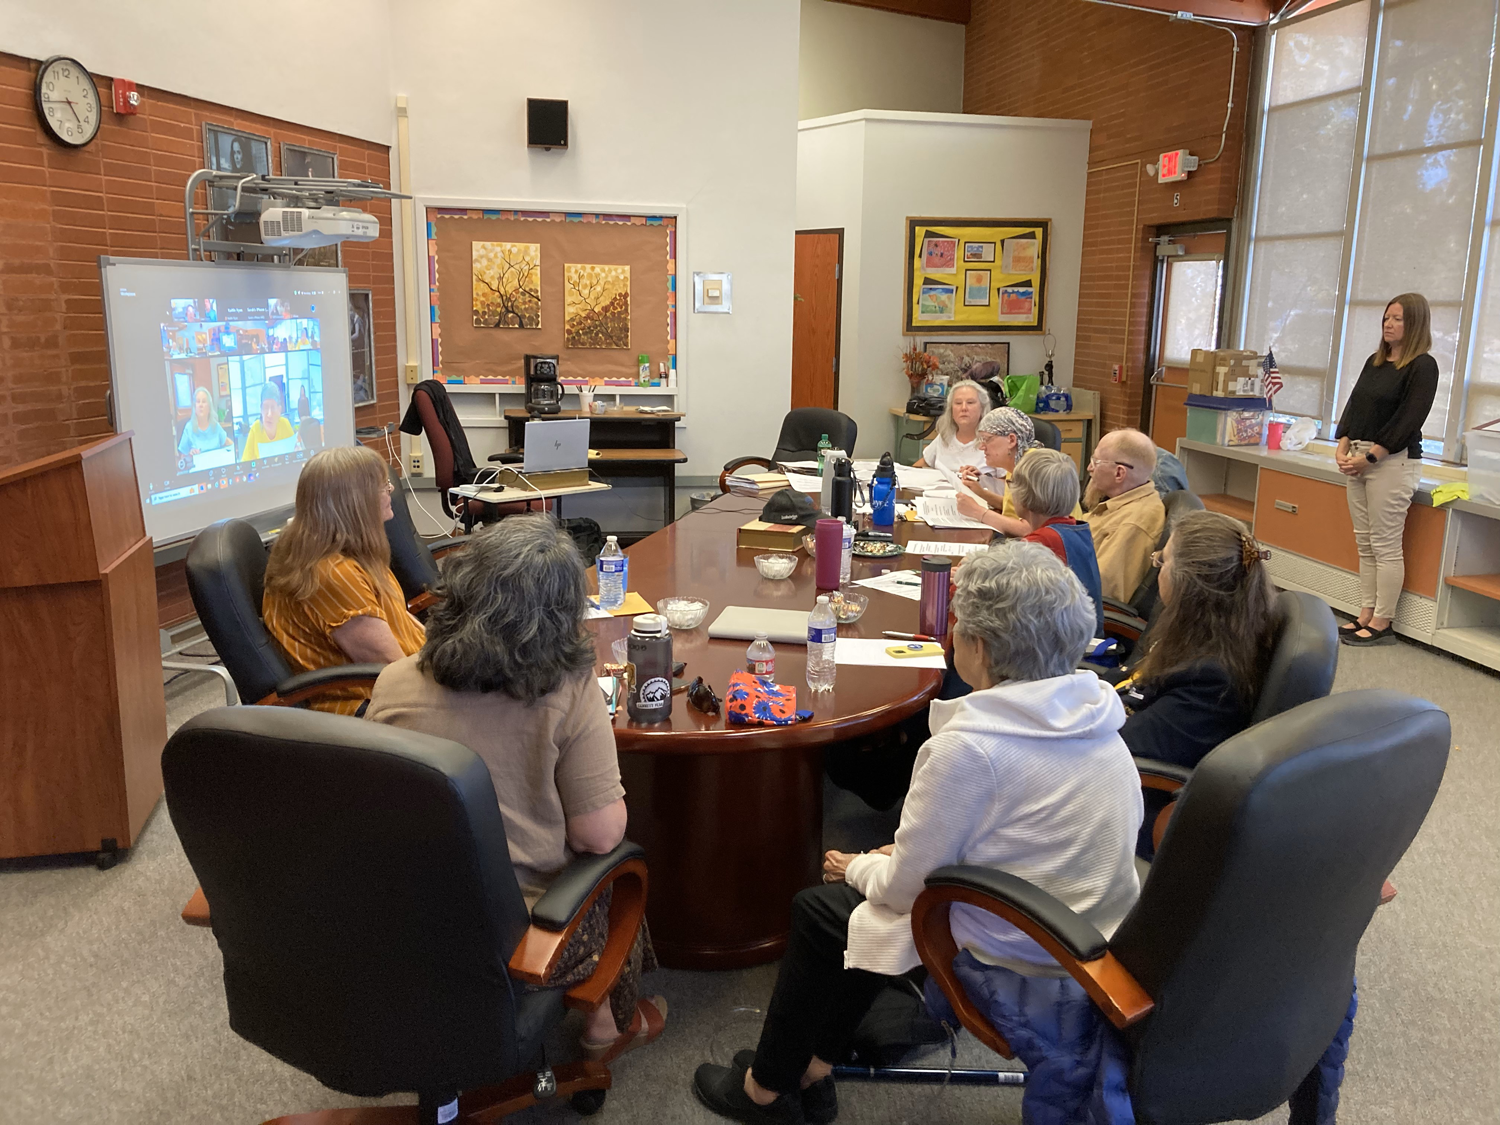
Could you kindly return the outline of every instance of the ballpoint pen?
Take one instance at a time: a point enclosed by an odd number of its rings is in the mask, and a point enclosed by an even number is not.
[[[886,630],[888,631],[883,631],[882,636],[889,639],[896,639],[937,643],[939,638],[924,634],[916,633],[910,633]]]

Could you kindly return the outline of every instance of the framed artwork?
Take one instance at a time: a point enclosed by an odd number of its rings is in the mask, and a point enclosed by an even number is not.
[[[569,263],[564,266],[565,290],[565,342],[569,348],[630,348],[630,267],[626,265],[594,265]]]
[[[351,371],[354,406],[373,404],[377,398],[373,342],[373,322],[372,291],[367,289],[350,289],[349,294],[349,325],[351,349]]]
[[[535,243],[474,242],[471,246],[473,279],[472,290],[474,327],[536,329],[542,326],[541,307],[541,246]]]
[[[969,378],[979,380],[991,378],[1002,380],[1009,372],[1010,343],[998,340],[948,338],[922,341],[920,350],[934,356],[939,364],[934,375],[946,378],[950,386],[959,379]]]
[[[266,175],[272,175],[271,144],[269,137],[206,122],[203,128],[206,167],[214,171]],[[256,244],[261,243],[258,222],[228,221],[220,226],[220,240]],[[215,210],[226,210],[233,205],[234,191],[216,187],[210,191],[210,206]],[[252,201],[253,210],[259,211],[258,201]]]
[[[1046,291],[1051,219],[941,218],[907,217],[903,334],[995,332],[1041,334],[1046,332]],[[984,263],[983,268],[969,268],[971,263]]]
[[[281,145],[281,175],[288,177],[329,179],[337,178],[337,153],[284,142]],[[297,259],[297,265],[337,267],[341,264],[341,244],[307,248]]]

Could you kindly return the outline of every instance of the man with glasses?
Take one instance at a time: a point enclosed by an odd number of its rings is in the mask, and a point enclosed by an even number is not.
[[[1127,603],[1145,577],[1165,523],[1165,509],[1151,478],[1156,464],[1155,445],[1148,436],[1136,429],[1117,429],[1105,435],[1097,445],[1088,467],[1091,475],[1087,495],[1092,504],[1086,518],[1092,532],[1104,598]]]

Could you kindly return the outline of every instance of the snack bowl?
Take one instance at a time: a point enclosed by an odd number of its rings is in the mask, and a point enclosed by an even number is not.
[[[834,592],[829,595],[830,606],[839,624],[851,624],[859,620],[868,606],[868,595],[846,588]]]
[[[689,630],[697,628],[702,622],[711,604],[707,600],[693,596],[674,596],[660,599],[656,606],[657,612],[666,618],[670,628],[680,630]]]
[[[803,545],[809,557],[811,558],[815,557],[816,551],[816,537],[814,533],[809,533],[802,538]]]
[[[788,578],[796,568],[799,561],[794,553],[777,552],[755,556],[754,561],[759,574],[765,579],[779,580]]]
[[[611,650],[614,664],[625,665],[628,661],[628,637],[623,637],[612,640],[611,644]]]

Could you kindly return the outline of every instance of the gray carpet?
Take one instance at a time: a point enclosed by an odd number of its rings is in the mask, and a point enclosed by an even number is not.
[[[131,856],[109,873],[72,859],[0,863],[0,1121],[141,1125],[182,1122],[248,1125],[279,1114],[356,1104],[238,1039],[228,1028],[217,950],[209,932],[181,925],[176,916],[195,884],[164,808],[159,806]],[[1494,676],[1417,646],[1344,651],[1336,690],[1392,685],[1436,701],[1452,714],[1456,744],[1442,792],[1418,840],[1393,876],[1400,896],[1377,914],[1362,947],[1359,970],[1362,1003],[1348,1066],[1341,1120],[1347,1123],[1494,1122],[1500,1119],[1500,987],[1494,972],[1500,927],[1497,884],[1500,806],[1500,693]],[[759,1016],[774,979],[774,965],[752,970],[712,974],[663,970],[646,983],[672,1003],[664,1039],[620,1061],[601,1122],[711,1122],[689,1089],[692,1068],[709,1057],[721,1061],[756,1039]],[[840,1086],[841,1122],[1019,1123],[1019,1091],[913,1088],[847,1083]],[[888,839],[889,821],[837,791],[829,793],[829,846]],[[188,673],[167,685],[170,724],[223,702],[216,680]],[[992,1066],[994,1059],[965,1036],[959,1065]],[[572,1114],[554,1106],[516,1120],[559,1120]]]

